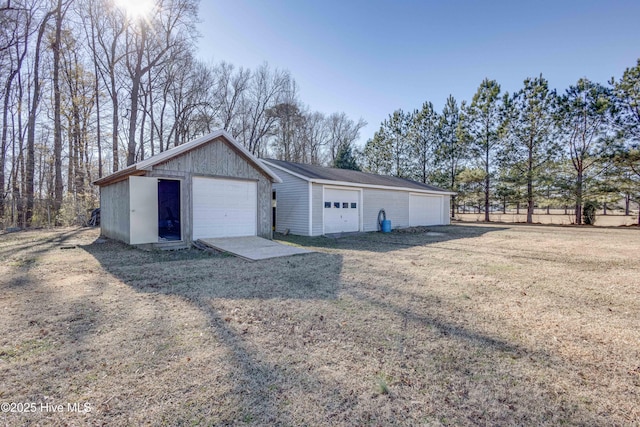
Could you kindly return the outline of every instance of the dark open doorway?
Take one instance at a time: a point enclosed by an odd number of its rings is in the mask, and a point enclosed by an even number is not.
[[[181,240],[180,206],[180,180],[170,180],[158,179],[158,232],[159,240],[172,241],[177,241]]]

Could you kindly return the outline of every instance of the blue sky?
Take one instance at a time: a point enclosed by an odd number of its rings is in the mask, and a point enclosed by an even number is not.
[[[199,43],[200,59],[227,62],[252,69],[266,61],[274,68],[288,69],[298,84],[302,101],[312,109],[328,114],[343,111],[353,119],[364,118],[369,124],[361,133],[360,145],[370,138],[383,120],[396,109],[413,110],[430,100],[439,111],[450,93],[459,101],[471,99],[481,81],[486,77],[497,80],[503,91],[517,92],[525,78],[543,74],[560,93],[583,76],[601,83],[621,76],[625,68],[634,66],[640,55],[640,1],[562,1],[443,1],[225,0],[201,0],[199,32],[203,35]]]

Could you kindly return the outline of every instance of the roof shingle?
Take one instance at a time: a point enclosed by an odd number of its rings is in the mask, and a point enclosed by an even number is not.
[[[310,179],[314,179],[345,182],[370,185],[394,187],[441,192],[450,192],[434,186],[403,178],[380,175],[358,171],[334,168],[270,159],[263,159],[267,162],[279,167]]]

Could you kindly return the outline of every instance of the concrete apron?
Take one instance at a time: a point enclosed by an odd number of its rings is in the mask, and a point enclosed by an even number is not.
[[[304,249],[279,243],[266,239],[255,236],[244,236],[246,237],[214,238],[199,239],[198,242],[217,250],[231,254],[242,258],[251,261],[309,253],[315,252]]]

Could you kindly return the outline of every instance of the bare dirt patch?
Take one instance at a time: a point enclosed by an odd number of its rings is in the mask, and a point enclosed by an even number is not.
[[[97,230],[77,229],[19,232],[0,237],[0,402],[36,403],[36,412],[2,412],[0,422],[9,425],[534,425],[632,425],[640,423],[640,239],[638,230],[489,225],[454,225],[417,233],[370,233],[334,239],[286,236],[287,243],[310,247],[319,253],[249,263],[240,259],[193,250],[170,252],[144,252],[113,241],[98,240]],[[73,412],[68,403],[87,403],[91,411]],[[64,404],[62,413],[46,410]]]

